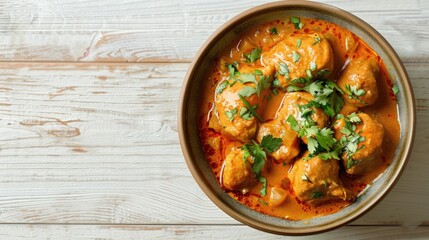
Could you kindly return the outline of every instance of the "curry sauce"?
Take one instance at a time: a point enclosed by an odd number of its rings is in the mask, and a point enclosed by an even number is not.
[[[363,190],[389,166],[399,141],[399,127],[396,98],[392,90],[393,86],[382,60],[369,46],[353,33],[337,25],[318,19],[287,17],[258,25],[245,30],[214,60],[212,69],[206,74],[199,117],[200,138],[206,158],[221,187],[239,202],[257,211],[273,216],[295,220],[301,220],[334,213],[352,203]]]

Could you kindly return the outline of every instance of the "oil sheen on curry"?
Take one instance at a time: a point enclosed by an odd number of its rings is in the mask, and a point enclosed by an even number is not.
[[[322,20],[296,17],[287,17],[248,28],[218,55],[206,77],[201,102],[199,123],[200,137],[205,155],[221,187],[239,202],[261,213],[292,220],[303,220],[336,212],[350,204],[389,166],[399,141],[399,126],[395,93],[397,89],[391,82],[382,60],[369,46],[353,33],[337,25]]]

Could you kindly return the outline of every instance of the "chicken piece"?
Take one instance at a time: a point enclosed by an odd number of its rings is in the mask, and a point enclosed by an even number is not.
[[[282,138],[282,143],[279,148],[275,151],[269,154],[278,162],[283,162],[288,163],[292,161],[300,152],[299,139],[297,133],[287,124],[283,124],[278,121],[277,119],[261,124],[258,131],[257,135],[257,139],[260,143],[263,137],[267,135],[271,135],[276,138]]]
[[[339,161],[334,159],[322,160],[318,156],[308,159],[308,151],[304,156],[295,162],[288,176],[295,194],[299,200],[316,206],[331,200],[341,199],[342,200],[351,200],[352,196],[348,190],[344,188],[339,176]]]
[[[250,162],[250,156],[245,161],[243,158],[244,151],[239,148],[233,148],[227,155],[225,159],[223,171],[221,175],[222,181],[222,185],[228,189],[233,190],[242,191],[256,183],[256,180],[252,171],[252,166]]]
[[[220,124],[221,133],[231,138],[245,143],[250,141],[256,133],[258,119],[254,116],[248,114],[251,112],[246,104],[240,97],[240,95],[252,106],[259,116],[260,115],[267,101],[262,101],[269,93],[269,89],[272,79],[273,69],[268,67],[262,69],[245,66],[240,69],[240,75],[234,84],[227,84],[225,88],[221,92],[216,94],[215,105],[215,114]],[[231,78],[230,82],[234,82]]]
[[[329,42],[327,41],[325,37],[318,34],[296,34],[286,38],[277,44],[269,51],[261,56],[262,61],[264,65],[271,65],[276,68],[278,81],[281,87],[286,87],[290,84],[292,80],[299,78],[306,78],[307,76],[306,70],[311,70],[312,75],[316,75],[323,70],[325,74],[331,72],[333,68],[333,52]]]
[[[384,135],[384,129],[382,125],[365,113],[359,113],[356,115],[360,118],[360,123],[355,123],[349,126],[355,125],[354,136],[358,135],[364,139],[356,140],[357,146],[356,150],[350,157],[347,149],[342,156],[343,164],[348,174],[361,175],[377,166],[380,162],[376,161],[382,152],[382,146]],[[347,136],[350,139],[352,135],[348,135],[344,128],[351,128],[347,126],[347,119],[341,118],[334,123],[334,135],[337,140]]]
[[[346,101],[357,106],[358,107],[362,107],[370,105],[376,102],[378,95],[377,80],[379,73],[379,68],[378,63],[375,59],[372,58],[368,59],[355,59],[351,60],[349,64],[345,68],[342,72],[336,84],[344,91],[344,97]]]
[[[290,126],[286,121],[289,115],[292,115],[298,122],[302,122],[306,120],[303,116],[303,111],[314,111],[310,114],[310,118],[314,123],[314,124],[320,128],[324,127],[329,123],[329,118],[322,109],[314,107],[310,107],[306,110],[301,109],[301,111],[299,106],[303,106],[308,104],[308,103],[315,98],[309,93],[305,92],[294,92],[290,93],[286,93],[284,97],[280,108],[277,114],[278,120],[286,125]],[[301,139],[307,144],[308,142],[306,136]]]

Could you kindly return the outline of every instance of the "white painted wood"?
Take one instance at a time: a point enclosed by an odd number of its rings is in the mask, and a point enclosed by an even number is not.
[[[191,176],[182,157],[178,141],[176,121],[176,111],[181,83],[188,66],[184,63],[167,64],[57,63],[1,63],[0,68],[0,132],[0,223],[85,223],[160,224],[236,224],[237,222],[215,207],[201,191]],[[429,222],[429,192],[426,175],[429,170],[426,150],[429,137],[429,105],[427,63],[415,63],[406,65],[414,85],[418,106],[418,126],[415,146],[409,163],[400,181],[384,201],[372,211],[354,223],[363,225],[380,224],[408,225],[413,226]]]
[[[101,239],[105,240],[124,239],[131,240],[136,239],[205,239],[209,240],[228,239],[242,239],[255,240],[264,239],[268,240],[279,239],[290,239],[297,240],[301,239],[314,240],[348,239],[348,240],[369,239],[427,239],[429,236],[429,227],[422,227],[410,228],[386,226],[348,226],[337,229],[330,232],[304,237],[285,237],[261,232],[246,226],[241,226],[233,225],[228,227],[215,225],[196,225],[192,226],[182,225],[172,225],[168,226],[158,225],[66,225],[16,225],[0,225],[0,239],[27,240],[51,239],[74,240],[80,240]]]
[[[50,1],[15,0],[0,2],[0,61],[79,61],[130,62],[189,61],[203,43],[216,29],[230,18],[247,9],[271,1],[267,0],[239,1],[231,1],[227,0],[213,1],[186,0],[182,1],[160,0],[143,1],[129,0],[120,1],[92,0],[68,1],[64,0]],[[379,31],[393,46],[403,60],[410,62],[427,62],[429,50],[426,46],[429,39],[427,28],[429,21],[429,5],[427,1],[409,0],[392,0],[388,2],[381,0],[349,1],[338,0],[322,0],[321,2],[331,4],[349,11],[366,21]]]

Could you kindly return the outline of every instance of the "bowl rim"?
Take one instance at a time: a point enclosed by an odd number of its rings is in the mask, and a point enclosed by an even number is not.
[[[340,227],[358,218],[372,209],[387,195],[398,181],[409,159],[414,141],[416,120],[416,111],[415,100],[411,82],[404,66],[399,57],[392,47],[383,36],[367,23],[351,13],[337,7],[322,3],[308,1],[292,0],[286,1],[274,2],[261,5],[251,8],[235,16],[220,26],[205,42],[198,51],[190,64],[182,85],[179,102],[178,117],[177,121],[180,144],[187,165],[193,177],[199,186],[214,204],[230,216],[243,223],[254,228],[270,233],[286,235],[304,235],[320,233]],[[369,205],[364,206],[354,213],[347,216],[342,219],[322,226],[317,226],[311,229],[287,229],[256,220],[248,218],[225,203],[209,186],[205,179],[201,176],[202,172],[195,166],[192,157],[193,150],[188,135],[186,108],[189,98],[189,93],[191,85],[191,80],[197,71],[195,67],[204,60],[205,53],[209,52],[209,47],[216,42],[219,38],[232,29],[241,22],[246,20],[258,14],[274,10],[280,8],[298,8],[302,9],[322,11],[335,17],[345,19],[360,28],[365,30],[380,46],[391,60],[393,65],[397,70],[400,82],[403,88],[405,97],[404,101],[410,113],[406,118],[409,123],[408,130],[403,137],[407,141],[404,146],[404,150],[398,160],[399,162],[393,174],[394,178],[388,180],[382,194],[370,201]]]

